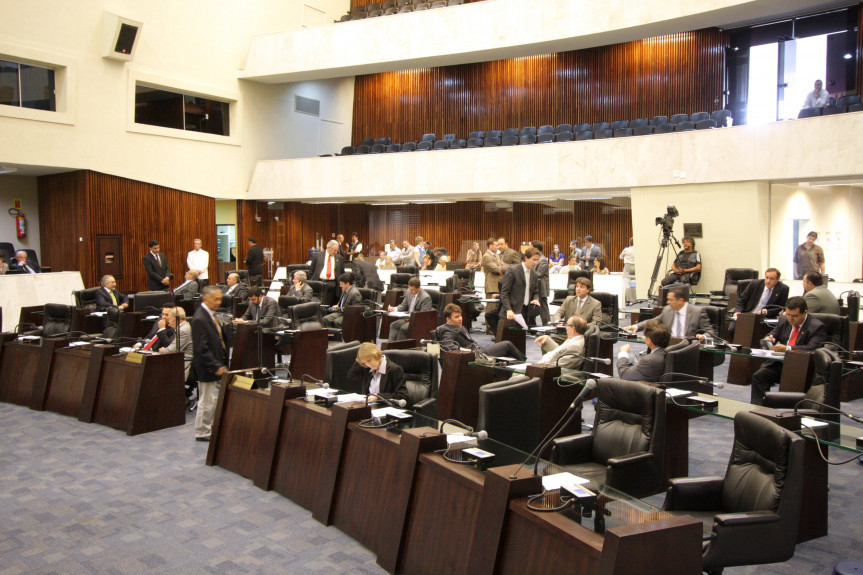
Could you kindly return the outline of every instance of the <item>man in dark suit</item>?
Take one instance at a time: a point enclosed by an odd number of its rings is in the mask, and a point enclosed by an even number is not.
[[[357,288],[353,285],[354,281],[353,274],[349,272],[342,274],[339,278],[339,282],[342,292],[338,303],[335,309],[330,313],[322,318],[322,326],[330,328],[342,328],[344,309],[349,306],[356,305],[362,305],[362,296]]]
[[[262,248],[256,244],[256,237],[248,237],[248,247],[247,257],[245,261],[248,271],[250,284],[255,285],[261,285],[262,274],[264,257]]]
[[[667,326],[657,320],[650,320],[645,324],[644,335],[645,342],[648,348],[648,354],[635,363],[629,355],[630,345],[626,344],[621,347],[617,363],[619,378],[634,381],[659,382],[665,372],[665,363],[666,351],[670,338],[670,331]]]
[[[244,302],[248,297],[248,287],[241,283],[239,275],[236,273],[229,274],[225,285],[221,286],[220,285],[223,295],[230,295],[238,302]]]
[[[419,312],[432,310],[432,300],[430,295],[426,291],[421,289],[421,283],[419,277],[412,277],[408,282],[408,292],[399,306],[395,307],[390,306],[388,311],[392,312],[395,311],[406,313]],[[390,341],[406,339],[409,328],[409,317],[397,320],[390,324],[389,337]]]
[[[444,315],[446,323],[438,327],[434,333],[443,351],[457,351],[462,348],[477,351],[495,357],[513,357],[522,363],[526,358],[511,341],[504,341],[484,346],[480,346],[477,342],[473,340],[468,331],[462,324],[463,320],[461,307],[451,303],[444,308]]]
[[[227,344],[215,313],[220,306],[222,297],[221,290],[216,286],[206,286],[202,293],[202,304],[195,313],[192,325],[192,336],[194,348],[193,366],[198,378],[198,391],[199,397],[195,425],[195,435],[197,441],[209,441],[222,376],[227,370]]]
[[[763,315],[769,318],[776,318],[784,308],[789,294],[789,287],[783,283],[779,281],[780,273],[777,268],[769,268],[765,271],[764,279],[750,281],[739,297],[734,309],[734,319],[736,320],[740,313],[754,313]],[[736,322],[731,322],[728,329],[728,339],[733,340]]]
[[[688,287],[679,286],[671,288],[667,292],[666,305],[657,319],[671,330],[671,337],[680,338],[697,338],[702,341],[705,333],[714,335],[713,327],[704,309],[688,303]],[[649,320],[645,320],[634,325],[626,326],[625,330],[635,332],[644,327]]]
[[[275,325],[275,319],[279,314],[279,307],[277,301],[265,295],[264,289],[256,287],[250,291],[248,296],[249,304],[248,308],[242,317],[233,320],[233,324],[243,323],[247,323],[260,325],[264,327],[269,327]]]
[[[15,253],[15,260],[12,261],[9,266],[9,271],[15,273],[29,273],[33,274],[41,272],[40,266],[27,257],[27,252],[20,250]]]
[[[540,258],[540,252],[532,247],[528,247],[524,253],[524,261],[517,265],[510,266],[503,278],[500,287],[501,313],[505,313],[507,319],[513,320],[517,314],[525,315],[525,320],[530,323],[528,316],[538,313],[540,279],[535,270]],[[532,310],[530,306],[535,306]]]
[[[539,316],[541,325],[547,325],[551,320],[548,304],[548,298],[550,282],[549,259],[543,254],[544,245],[541,241],[532,242],[532,246],[540,252],[540,258],[535,268],[535,270],[539,278]]]
[[[336,281],[344,272],[344,259],[339,253],[339,242],[331,239],[328,243],[325,251],[315,253],[311,261],[308,280],[323,281],[323,290],[322,305],[334,305],[338,299],[338,287]]]
[[[358,350],[357,359],[348,371],[347,376],[348,381],[361,386],[362,393],[369,396],[369,400],[373,401],[379,397],[392,400],[403,400],[408,401],[409,395],[406,385],[404,371],[399,365],[391,361],[372,343],[367,342],[361,344]]]
[[[128,297],[116,290],[116,281],[114,277],[110,275],[106,275],[101,278],[101,288],[96,292],[95,297],[97,307],[103,309],[111,306],[115,306],[121,310],[125,310],[128,306]]]
[[[352,271],[357,279],[357,286],[378,290],[382,292],[384,289],[384,284],[377,273],[377,269],[373,263],[366,260],[362,254],[358,254],[353,260]]]
[[[149,332],[145,337],[143,342],[136,343],[133,347],[137,349],[142,348],[153,351],[159,351],[162,347],[166,347],[172,343],[174,338],[174,328],[170,326],[169,318],[171,311],[176,308],[176,304],[172,302],[164,304],[161,310],[160,319],[154,322]]]
[[[143,257],[143,262],[147,276],[149,291],[168,291],[170,282],[173,276],[170,272],[166,256],[160,252],[160,247],[159,242],[152,239],[149,243],[149,253]]]
[[[765,339],[771,344],[769,350],[777,352],[783,352],[791,350],[812,351],[819,347],[826,341],[826,326],[808,313],[807,304],[803,297],[796,296],[788,299],[785,309],[785,315],[780,317],[778,324]],[[752,375],[751,400],[752,405],[761,405],[764,394],[769,391],[772,385],[780,381],[784,362],[768,360]]]

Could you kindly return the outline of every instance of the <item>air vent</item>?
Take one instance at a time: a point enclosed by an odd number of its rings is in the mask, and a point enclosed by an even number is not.
[[[297,95],[295,97],[295,112],[307,114],[315,116],[320,116],[320,101]]]

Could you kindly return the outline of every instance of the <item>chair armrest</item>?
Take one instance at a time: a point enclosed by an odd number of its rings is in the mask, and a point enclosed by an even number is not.
[[[663,509],[672,510],[708,511],[721,509],[722,497],[722,490],[725,478],[715,477],[699,477],[697,478],[676,478],[670,480]]]
[[[794,408],[797,403],[805,398],[805,393],[801,392],[785,392],[778,391],[774,392],[767,392],[764,397],[762,403],[764,407],[777,408]]]
[[[609,486],[638,498],[646,497],[662,491],[663,485],[661,474],[657,467],[656,459],[653,453],[647,452],[636,452],[607,460],[606,482]]]
[[[553,443],[550,459],[552,462],[562,465],[586,462],[591,460],[592,452],[592,435],[588,433],[556,439]]]
[[[735,513],[719,514],[714,517],[715,523],[725,527],[767,525],[767,524],[779,522],[780,517],[777,513],[770,511],[753,511],[755,512]]]
[[[433,397],[429,397],[421,400],[412,405],[412,410],[420,412],[424,412],[431,408],[437,401],[437,399]]]
[[[609,459],[607,463],[611,467],[621,468],[638,464],[643,464],[652,461],[654,457],[654,454],[650,452],[636,452],[619,457]]]

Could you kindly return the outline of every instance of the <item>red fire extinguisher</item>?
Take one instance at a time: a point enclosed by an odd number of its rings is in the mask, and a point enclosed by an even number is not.
[[[16,229],[17,237],[21,238],[26,236],[26,219],[24,214],[20,214],[16,216]]]

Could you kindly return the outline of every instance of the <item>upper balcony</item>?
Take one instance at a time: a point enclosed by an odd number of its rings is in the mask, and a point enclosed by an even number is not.
[[[709,27],[727,27],[835,7],[843,3],[832,0],[671,0],[660,2],[646,2],[642,0],[609,0],[602,3],[579,0],[487,0],[464,5],[293,30],[253,37],[244,69],[239,72],[239,78],[273,84],[335,78],[409,69],[445,66],[575,50]]]

